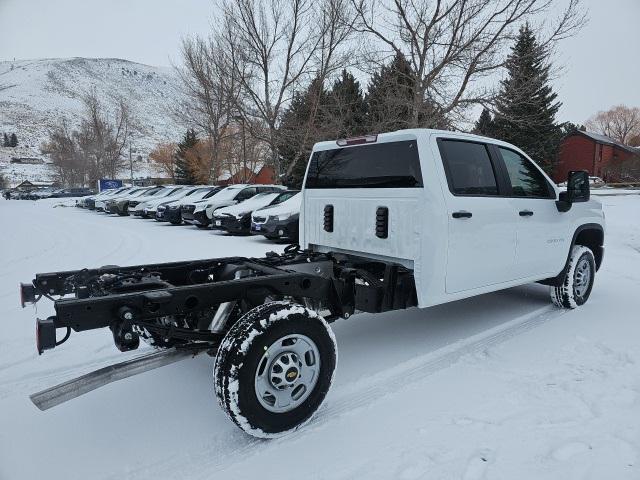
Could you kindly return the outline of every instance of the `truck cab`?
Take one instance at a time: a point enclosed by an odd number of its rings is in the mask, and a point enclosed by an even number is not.
[[[603,255],[604,217],[600,202],[589,200],[576,202],[567,210],[558,189],[545,172],[520,149],[502,141],[470,134],[424,129],[414,129],[335,141],[320,142],[314,146],[304,180],[300,241],[302,247],[324,253],[334,253],[401,265],[413,272],[419,307],[425,307],[531,282],[553,283],[565,269],[572,246],[578,241],[592,249],[598,269]]]

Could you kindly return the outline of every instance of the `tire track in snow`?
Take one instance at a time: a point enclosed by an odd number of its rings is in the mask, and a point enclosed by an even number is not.
[[[240,445],[231,446],[231,439],[213,439],[210,445],[200,448],[197,454],[190,453],[187,458],[178,454],[170,459],[155,464],[151,467],[146,466],[126,471],[130,478],[158,475],[177,468],[185,478],[208,478],[211,473],[229,469],[235,464],[246,460],[255,454],[277,448],[291,441],[298,441],[316,428],[323,427],[339,419],[343,414],[351,413],[405,389],[440,371],[452,366],[464,357],[479,353],[525,333],[551,320],[558,318],[567,312],[549,305],[498,326],[446,346],[357,381],[334,392],[330,392],[323,406],[304,427],[282,438],[271,440],[256,439],[246,436],[238,437]],[[120,478],[116,474],[112,478]],[[193,466],[198,465],[197,471]]]

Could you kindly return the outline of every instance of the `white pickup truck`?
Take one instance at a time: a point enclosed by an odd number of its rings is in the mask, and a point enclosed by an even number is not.
[[[415,307],[422,308],[531,282],[539,282],[551,286],[551,299],[559,308],[574,308],[587,302],[603,257],[604,217],[600,203],[591,200],[587,172],[570,172],[566,191],[560,192],[541,169],[516,147],[493,139],[453,132],[418,129],[318,143],[314,146],[304,181],[300,217],[300,245],[291,245],[281,254],[271,253],[262,258],[227,257],[124,267],[116,266],[39,274],[29,283],[20,285],[22,305],[55,296],[56,315],[36,322],[36,343],[40,354],[65,342],[73,332],[109,327],[120,351],[137,349],[141,338],[161,350],[112,366],[33,395],[32,401],[45,410],[109,382],[203,352],[215,357],[214,382],[219,404],[236,425],[253,436],[274,437],[302,426],[321,405],[330,387],[336,364],[337,345],[328,323],[361,312],[376,313]],[[59,328],[66,332],[60,341],[55,334]]]

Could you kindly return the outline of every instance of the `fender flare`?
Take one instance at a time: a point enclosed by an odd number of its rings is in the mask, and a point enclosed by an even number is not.
[[[576,245],[576,239],[581,232],[589,230],[593,230],[598,231],[604,240],[604,229],[601,224],[593,223],[587,223],[577,227],[574,233],[569,247],[566,261],[564,267],[558,275],[538,282],[545,285],[554,286],[561,286],[569,266],[570,257],[573,246]],[[601,267],[604,254],[604,245],[597,245],[597,251],[593,252],[596,259],[596,272]]]

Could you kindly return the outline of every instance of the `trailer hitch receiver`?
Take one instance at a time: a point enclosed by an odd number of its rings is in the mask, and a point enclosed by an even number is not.
[[[50,317],[44,320],[40,319],[36,319],[36,344],[39,355],[40,355],[46,350],[54,349],[56,345],[56,327],[54,323],[55,317]]]

